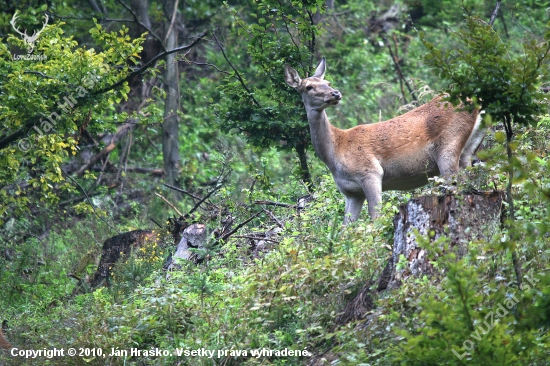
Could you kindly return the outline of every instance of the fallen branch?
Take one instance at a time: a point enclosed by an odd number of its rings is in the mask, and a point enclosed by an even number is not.
[[[163,225],[162,227],[157,221],[152,218],[149,219],[154,223],[161,229],[163,229]]]
[[[295,208],[298,206],[296,205],[275,202],[271,201],[262,200],[258,200],[253,203],[255,204],[264,205],[268,205],[280,207],[291,208]]]
[[[133,121],[124,124],[120,127],[115,134],[111,139],[110,143],[105,148],[95,155],[90,158],[76,173],[77,176],[81,177],[85,171],[90,169],[98,161],[106,157],[116,148],[117,144],[135,124]]]
[[[201,197],[199,197],[183,189],[170,185],[166,183],[161,183],[165,186],[178,192],[184,193],[185,194],[197,200],[201,200]]]
[[[244,238],[261,241],[266,241],[279,244],[279,242],[275,240],[262,237],[259,237],[251,235],[234,235],[234,238]]]
[[[218,240],[218,242],[222,240],[226,240],[226,239],[237,231],[249,222],[251,221],[258,216],[264,211],[262,210],[260,211],[259,211],[255,214],[243,222],[237,225],[236,227],[226,234],[222,235]]]
[[[283,223],[276,218],[272,212],[264,208],[263,211],[267,213],[270,217],[273,221],[274,220],[278,227],[279,226],[282,230],[284,227]]]

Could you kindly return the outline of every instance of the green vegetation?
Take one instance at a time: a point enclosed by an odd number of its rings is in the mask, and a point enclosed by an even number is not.
[[[0,320],[6,337],[19,351],[64,349],[64,356],[25,358],[0,350],[0,364],[41,365],[482,365],[547,365],[550,359],[550,209],[550,118],[548,108],[550,30],[548,1],[521,0],[513,4],[502,3],[493,25],[488,24],[497,1],[310,1],[305,0],[213,1],[31,1],[21,4],[0,0],[0,149]],[[490,128],[479,163],[457,177],[458,189],[507,190],[502,229],[488,241],[470,242],[468,254],[460,259],[446,249],[448,239],[417,238],[432,256],[439,275],[406,279],[399,288],[373,296],[374,307],[360,320],[344,322],[345,307],[383,272],[393,246],[393,218],[401,203],[441,187],[384,194],[381,218],[373,223],[364,210],[360,221],[342,228],[344,203],[328,172],[310,149],[308,125],[300,97],[283,82],[284,63],[307,75],[323,55],[331,65],[327,79],[343,94],[343,102],[328,112],[333,123],[342,129],[399,115],[399,107],[418,99],[420,104],[445,91],[453,103],[468,98],[483,105]],[[136,71],[162,52],[170,32],[176,32],[179,46],[194,44],[176,55],[180,85],[177,192],[165,185],[163,154],[168,143],[162,132],[166,117],[165,60],[155,60],[137,75]],[[136,229],[154,229],[161,239],[136,247],[112,268],[111,286],[91,289],[89,283],[97,268],[104,241],[118,234]],[[206,247],[191,250],[198,261],[176,261],[176,270],[168,273],[162,268],[174,250],[175,209],[184,214],[186,222],[206,224]],[[17,29],[30,35],[42,29],[45,13],[49,22],[37,38],[32,52],[10,23],[18,10]],[[301,209],[294,205],[308,193],[314,198]],[[238,230],[230,235],[223,228],[229,221]],[[193,210],[199,200],[214,191],[208,200]],[[77,357],[66,356],[70,347],[77,349]]]

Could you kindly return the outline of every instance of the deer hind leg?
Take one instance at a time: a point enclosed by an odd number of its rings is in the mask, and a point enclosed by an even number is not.
[[[460,157],[459,166],[463,168],[471,165],[472,158],[479,147],[484,138],[488,128],[481,128],[481,114],[485,111],[482,111],[478,114],[477,119],[472,132],[464,148]]]

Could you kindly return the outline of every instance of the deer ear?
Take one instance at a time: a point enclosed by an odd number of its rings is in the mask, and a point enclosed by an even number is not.
[[[326,68],[326,60],[323,56],[318,66],[317,67],[315,72],[313,76],[318,78],[323,79],[325,74]]]
[[[289,65],[285,64],[284,69],[284,74],[285,82],[290,86],[294,88],[296,88],[300,85],[301,81],[301,79],[299,76],[297,71],[291,67]]]

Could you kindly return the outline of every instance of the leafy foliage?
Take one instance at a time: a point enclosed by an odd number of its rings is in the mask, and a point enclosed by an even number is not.
[[[238,131],[245,134],[248,141],[259,147],[276,146],[283,149],[297,149],[302,155],[309,144],[308,122],[299,97],[284,84],[282,73],[284,64],[288,63],[298,67],[304,74],[312,72],[317,37],[322,34],[322,28],[313,21],[314,13],[322,10],[322,1],[305,2],[299,1],[283,1],[264,0],[257,2],[257,6],[249,16],[254,19],[249,24],[236,8],[228,9],[234,18],[238,36],[243,37],[248,41],[247,52],[251,62],[251,72],[247,77],[238,71],[241,65],[233,70],[232,75],[227,78],[221,88],[221,101],[217,107],[218,122],[225,131]]]
[[[79,46],[72,38],[64,36],[60,23],[48,26],[39,39],[36,51],[41,53],[44,59],[37,61],[14,60],[9,46],[25,47],[23,40],[14,36],[8,37],[8,44],[0,43],[0,68],[2,76],[0,80],[0,113],[2,141],[2,158],[5,168],[0,171],[0,195],[3,199],[0,203],[0,221],[8,210],[20,213],[28,207],[34,191],[39,192],[38,199],[52,205],[59,201],[58,190],[74,190],[62,174],[62,164],[67,156],[76,154],[79,136],[78,131],[86,128],[91,132],[112,130],[117,121],[125,118],[123,114],[114,114],[112,106],[126,98],[129,90],[128,86],[98,94],[94,92],[108,87],[118,81],[120,73],[125,74],[129,72],[128,60],[135,63],[141,48],[142,38],[131,40],[124,28],[117,32],[106,32],[98,25],[89,32],[104,51],[100,52]]]
[[[466,21],[466,27],[454,33],[453,36],[458,46],[447,50],[438,49],[428,41],[423,41],[429,52],[425,60],[438,71],[441,78],[450,80],[452,84],[449,93],[451,101],[456,103],[459,99],[465,101],[471,97],[477,97],[481,102],[485,110],[497,121],[513,121],[518,124],[535,124],[537,116],[545,113],[544,94],[539,85],[549,77],[547,63],[550,50],[550,22],[547,26],[543,42],[533,39],[526,40],[522,43],[523,51],[517,54],[510,52],[515,45],[505,43],[492,28],[489,24],[476,17],[468,17]]]
[[[549,120],[540,86],[548,84],[546,2],[521,0],[517,9],[505,2],[493,28],[467,13],[488,19],[495,4],[479,0],[458,2],[422,0],[397,1],[414,11],[414,27],[425,32],[421,42],[405,10],[393,20],[396,28],[375,31],[388,2],[351,0],[343,3],[292,0],[243,2],[181,1],[174,27],[182,37],[215,24],[219,45],[214,38],[178,59],[181,76],[182,109],[179,139],[185,197],[172,205],[185,213],[217,183],[219,190],[190,219],[208,224],[207,249],[196,251],[202,263],[180,263],[181,269],[168,274],[161,268],[176,242],[165,231],[163,242],[138,249],[114,266],[112,287],[90,290],[84,283],[96,270],[102,243],[119,231],[142,229],[170,218],[173,212],[151,193],[163,193],[162,176],[131,172],[131,168],[153,169],[163,164],[159,146],[164,94],[158,69],[120,88],[98,93],[128,75],[141,62],[144,29],[133,22],[133,15],[117,1],[101,1],[107,12],[91,12],[88,2],[28,1],[29,10],[4,1],[6,13],[0,14],[0,34],[13,34],[9,21],[16,8],[21,14],[21,23],[35,30],[46,10],[65,21],[47,25],[34,52],[48,58],[34,61],[12,59],[26,45],[19,36],[9,36],[0,43],[0,144],[19,130],[24,131],[0,149],[0,267],[2,320],[8,320],[7,338],[16,346],[37,349],[91,347],[104,349],[167,349],[248,350],[248,355],[228,353],[218,358],[153,355],[22,359],[0,352],[0,364],[126,364],[253,365],[257,364],[436,365],[546,365],[548,356],[550,307],[549,248],[550,199]],[[309,141],[306,117],[299,96],[283,83],[283,63],[288,63],[305,76],[320,56],[326,56],[332,67],[329,76],[345,97],[331,121],[343,128],[392,116],[401,102],[400,80],[383,38],[393,47],[396,59],[410,85],[440,88],[450,82],[451,99],[479,96],[494,121],[515,121],[513,142],[499,129],[487,137],[481,163],[457,178],[460,188],[484,190],[501,189],[511,177],[516,216],[489,241],[469,243],[469,254],[459,260],[445,250],[445,240],[424,243],[440,275],[407,279],[402,286],[372,299],[376,305],[362,320],[341,324],[343,310],[384,268],[392,247],[394,213],[411,197],[441,189],[436,187],[404,193],[384,192],[382,218],[375,223],[360,221],[342,229],[343,201],[326,169],[315,158],[308,161],[317,184],[312,200],[301,210],[291,204],[309,191],[299,180],[289,150],[305,150]],[[65,168],[87,158],[82,128],[98,141],[130,118],[140,121],[101,163],[101,170],[80,178],[62,173]],[[227,217],[239,224],[260,213],[225,241],[219,241],[215,231]],[[534,286],[517,288],[510,249],[514,248],[525,270],[524,283]],[[148,2],[154,33],[164,20],[161,1]],[[250,355],[250,350],[307,350],[303,356]],[[73,93],[77,103],[65,113],[58,104]],[[276,233],[259,245],[252,237],[271,230]],[[489,329],[485,323],[490,313],[499,322]],[[428,68],[420,62],[426,51],[429,47]],[[288,207],[258,204],[272,200]],[[514,158],[507,160],[505,140]],[[90,151],[99,152],[104,146],[101,142]],[[87,91],[78,97],[79,85]]]

